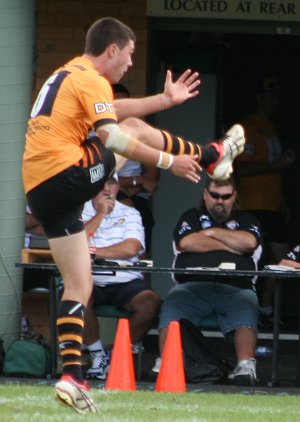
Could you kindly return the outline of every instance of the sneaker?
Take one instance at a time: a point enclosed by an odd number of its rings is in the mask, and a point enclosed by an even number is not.
[[[84,414],[89,412],[96,413],[96,408],[88,392],[90,389],[89,385],[85,382],[80,383],[80,382],[75,381],[71,375],[63,375],[61,379],[57,382],[55,386],[56,394],[56,398],[65,404],[75,409],[78,413]]]
[[[219,156],[218,160],[214,163],[210,164],[206,169],[208,174],[212,179],[216,179],[223,180],[228,178],[233,171],[232,163],[237,156],[243,152],[245,143],[244,130],[241,125],[236,124],[227,131],[224,136],[219,142],[215,142],[210,144],[219,152]]]
[[[92,365],[88,370],[86,374],[86,377],[90,379],[98,379],[105,380],[109,369],[110,357],[110,353],[105,350],[106,351],[99,353],[100,352],[93,353],[95,352],[91,352]]]
[[[156,358],[155,363],[155,364],[152,369],[151,371],[155,373],[159,373],[160,372],[161,364],[161,359],[160,357]]]
[[[240,361],[233,371],[228,375],[228,379],[234,381],[236,385],[241,385],[246,386],[255,384],[257,380],[256,373],[256,359],[252,358],[248,360],[244,360]]]

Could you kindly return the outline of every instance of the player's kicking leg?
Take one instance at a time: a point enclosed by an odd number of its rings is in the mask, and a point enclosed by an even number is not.
[[[207,172],[210,177],[216,179],[225,179],[229,177],[233,170],[232,164],[235,158],[243,152],[245,142],[244,131],[243,127],[238,124],[233,125],[225,134],[223,137],[204,146],[194,142],[188,141],[181,137],[175,136],[167,131],[154,128],[145,122],[135,118],[130,118],[121,122],[120,125],[124,131],[130,134],[137,139],[154,148],[176,155],[186,154],[191,155],[198,155],[198,162]]]

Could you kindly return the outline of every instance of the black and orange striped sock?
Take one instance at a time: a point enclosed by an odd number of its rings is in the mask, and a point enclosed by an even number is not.
[[[80,302],[66,300],[61,302],[58,313],[57,323],[59,348],[62,360],[63,374],[69,374],[79,381],[83,381],[81,366],[82,363],[81,358],[81,351],[83,335],[85,307]]]
[[[185,140],[184,138],[173,135],[167,131],[163,130],[161,131],[164,141],[164,151],[174,155],[180,155],[184,154],[191,155],[198,155],[199,159],[198,160],[199,164],[205,168],[210,164],[214,163],[218,160],[219,154],[216,149],[212,145],[202,146],[193,142]]]

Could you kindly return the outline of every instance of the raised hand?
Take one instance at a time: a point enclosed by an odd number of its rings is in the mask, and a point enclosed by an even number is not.
[[[176,105],[180,104],[191,98],[196,97],[199,93],[197,87],[201,84],[201,80],[199,78],[199,74],[188,69],[173,83],[172,76],[172,72],[169,70],[167,71],[163,95],[162,93],[162,97],[166,107],[164,108],[169,108]]]

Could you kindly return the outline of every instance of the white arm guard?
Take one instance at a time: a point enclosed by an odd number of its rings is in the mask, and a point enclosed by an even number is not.
[[[105,143],[106,148],[115,153],[119,154],[128,158],[134,159],[132,155],[133,151],[134,152],[136,145],[140,142],[121,130],[118,125],[114,124],[108,124],[103,126],[99,129],[107,132],[108,136]],[[174,159],[173,155],[160,151],[156,151],[160,153],[156,165],[156,167],[163,169],[169,169],[172,164]]]
[[[131,137],[131,136],[127,134],[122,131],[121,130],[118,125],[114,124],[109,124],[101,127],[101,129],[102,129],[108,133],[108,136],[106,142],[106,148],[114,152],[121,154],[126,150],[130,141],[134,141]]]

